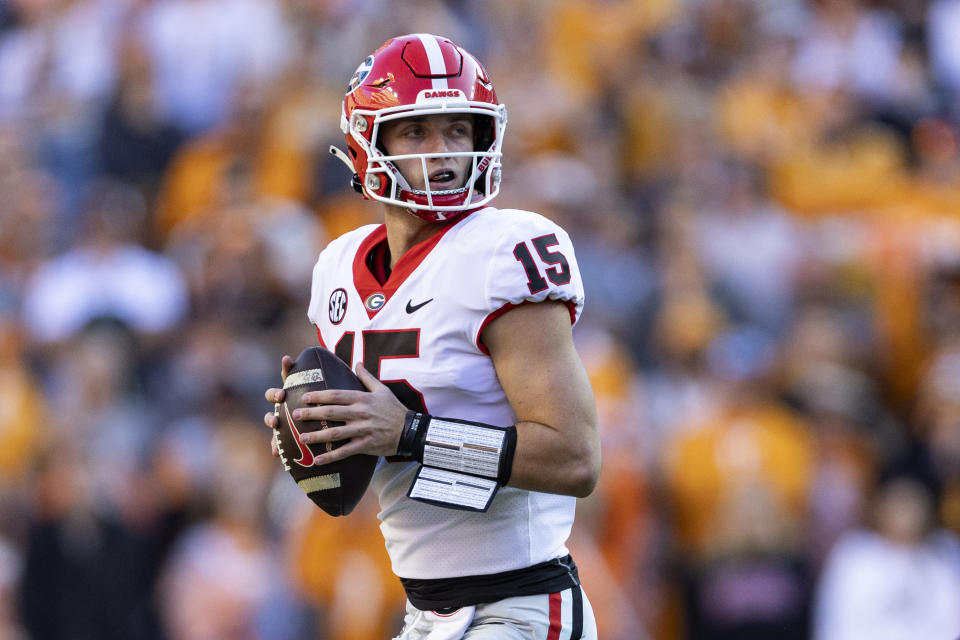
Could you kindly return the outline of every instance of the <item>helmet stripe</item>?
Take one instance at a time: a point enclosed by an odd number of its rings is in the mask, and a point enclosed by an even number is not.
[[[432,80],[432,89],[448,89],[447,77],[435,77],[438,76],[446,76],[448,73],[442,51],[435,36],[428,34],[417,34],[426,52],[430,68],[431,75],[435,76]]]

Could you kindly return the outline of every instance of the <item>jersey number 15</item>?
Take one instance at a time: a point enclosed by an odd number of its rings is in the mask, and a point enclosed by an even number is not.
[[[408,330],[368,330],[362,332],[363,366],[379,380],[382,360],[388,358],[419,358],[419,347],[420,329],[410,329]],[[381,380],[407,408],[417,411],[426,412],[425,402],[422,394],[405,380]],[[334,350],[335,354],[352,369],[355,333],[350,331],[343,334]]]
[[[529,240],[544,265],[545,278],[531,252],[526,241],[515,244],[513,255],[522,264],[528,280],[527,285],[531,294],[535,294],[548,288],[547,280],[558,286],[568,284],[571,279],[571,274],[569,264],[565,256],[560,251],[551,251],[550,248],[559,245],[558,239],[555,234],[549,234]]]

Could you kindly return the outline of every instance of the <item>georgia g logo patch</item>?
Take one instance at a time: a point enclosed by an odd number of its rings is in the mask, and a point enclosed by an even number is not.
[[[344,288],[338,288],[331,293],[328,306],[328,317],[331,323],[335,325],[339,324],[344,318],[347,306],[347,294]]]
[[[385,304],[386,298],[384,294],[380,292],[369,295],[364,303],[367,309],[371,311],[377,311]]]
[[[363,82],[369,74],[373,66],[374,58],[372,55],[366,58],[358,67],[352,77],[348,85],[347,94],[348,95],[357,89]]]

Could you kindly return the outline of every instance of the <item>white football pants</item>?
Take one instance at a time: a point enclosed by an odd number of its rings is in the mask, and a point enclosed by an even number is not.
[[[418,610],[408,602],[403,630],[396,640],[597,640],[596,624],[592,608],[585,594],[578,586],[558,593],[508,598],[497,602],[462,608],[448,614]]]

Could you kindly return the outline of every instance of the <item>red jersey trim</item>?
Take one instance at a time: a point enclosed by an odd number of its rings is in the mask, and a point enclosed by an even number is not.
[[[361,243],[354,257],[353,266],[354,285],[367,314],[370,319],[390,301],[396,291],[406,279],[424,260],[448,232],[478,209],[474,209],[467,212],[445,225],[429,238],[413,246],[398,260],[386,282],[381,285],[367,264],[367,258],[377,245],[387,240],[386,226],[382,224],[373,230]],[[366,306],[366,302],[375,292],[384,295],[384,301],[375,309],[371,309]]]
[[[518,304],[508,303],[496,310],[490,313],[483,321],[477,333],[476,341],[476,345],[479,350],[486,355],[490,355],[488,350],[482,342],[482,333],[489,324],[506,313],[520,306],[528,304],[538,304],[530,301],[525,301]],[[571,318],[571,324],[574,324],[576,320],[576,302],[572,300],[564,300],[563,302],[567,305]]]
[[[322,336],[320,327],[318,325],[316,326],[318,341],[320,346],[324,348],[327,348]]]

